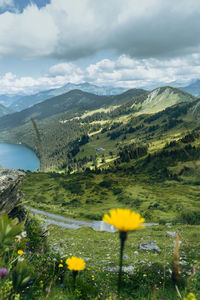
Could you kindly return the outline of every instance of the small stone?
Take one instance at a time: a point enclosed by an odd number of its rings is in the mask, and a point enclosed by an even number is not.
[[[178,263],[181,265],[187,265],[187,262],[184,260],[183,260]]]
[[[172,232],[168,231],[165,233],[169,235],[173,238],[176,236],[176,232]]]
[[[144,242],[139,245],[139,250],[151,251],[153,250],[158,252],[159,254],[161,251],[159,247],[158,247],[155,241],[152,241],[148,242]]]
[[[119,270],[119,266],[115,266],[113,267],[104,267],[103,270],[110,272],[118,272]],[[133,273],[134,268],[131,264],[130,266],[126,266],[122,267],[123,272],[129,273]]]

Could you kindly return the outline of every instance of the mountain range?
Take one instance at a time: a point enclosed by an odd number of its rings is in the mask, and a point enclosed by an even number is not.
[[[73,90],[67,93],[48,99],[29,108],[23,110],[19,112],[16,112],[11,115],[7,115],[0,119],[0,128],[11,128],[17,126],[22,125],[28,122],[33,118],[36,120],[41,120],[49,118],[65,112],[65,113],[69,113],[70,117],[77,116],[80,112],[84,112],[88,110],[92,110],[104,107],[111,105],[116,105],[121,104],[135,97],[146,93],[146,91],[139,89],[132,89],[122,94],[114,96],[100,96],[78,90]]]
[[[126,108],[130,109],[138,114],[145,113],[155,113],[175,104],[183,102],[190,102],[197,98],[178,89],[169,87],[161,87],[150,92],[140,89],[132,89],[118,95],[112,96],[101,96],[79,90],[73,90],[64,94],[48,99],[31,107],[4,117],[0,119],[0,128],[6,126],[6,128],[17,126],[27,123],[33,118],[36,120],[43,120],[62,113],[67,113],[70,117],[76,116],[88,110],[95,110],[103,107],[125,105]]]
[[[23,143],[36,150],[41,159],[43,165],[43,169],[49,169],[61,168],[67,164],[72,163],[72,157],[78,161],[84,157],[87,165],[89,156],[99,156],[102,150],[99,153],[96,149],[105,149],[105,155],[112,151],[116,157],[120,148],[133,142],[140,142],[145,143],[149,140],[161,139],[168,133],[170,137],[175,134],[181,135],[185,130],[185,128],[195,129],[198,125],[198,120],[200,104],[199,100],[195,97],[185,92],[175,88],[169,87],[161,87],[150,92],[140,89],[135,89],[129,90],[119,95],[105,96],[101,96],[89,93],[79,90],[73,90],[64,94],[46,100],[22,111],[7,115],[0,118],[0,141],[15,143]],[[79,140],[84,136],[89,136],[89,142],[87,137],[82,140],[87,141],[86,147],[81,143],[84,152],[82,156],[80,154]],[[32,123],[30,119],[34,119],[37,127],[37,134]],[[37,136],[39,131],[41,142],[38,144]]]
[[[127,89],[119,87],[120,88],[118,88],[106,86],[101,86],[101,87],[87,83],[76,84],[68,83],[62,87],[45,91],[42,91],[36,94],[32,95],[30,95],[18,98],[15,102],[10,105],[10,108],[15,111],[20,111],[24,109],[28,108],[38,103],[42,102],[46,100],[66,93],[70,91],[75,89],[79,89],[85,92],[92,93],[96,95],[116,95],[124,92]]]
[[[12,103],[13,103],[22,97],[22,95],[11,95],[1,94],[0,97],[0,104],[5,105],[3,106],[8,107],[12,105]]]
[[[127,90],[126,88],[119,87],[103,86],[99,86],[93,85],[89,83],[85,83],[77,84],[67,83],[67,84],[59,88],[42,91],[33,95],[9,95],[3,94],[5,95],[0,95],[0,104],[10,108],[13,111],[20,111],[29,108],[38,103],[42,102],[46,100],[66,93],[72,90],[77,89],[90,93],[97,95],[102,95],[106,96],[115,95],[121,94]],[[170,87],[174,87],[189,93],[195,96],[200,97],[200,80],[192,80],[190,84],[186,86],[182,83],[176,81],[169,84]],[[165,83],[157,85],[155,84],[145,88],[148,90],[150,90],[165,86]]]

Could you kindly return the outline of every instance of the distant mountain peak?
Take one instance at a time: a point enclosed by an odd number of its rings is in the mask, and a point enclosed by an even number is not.
[[[200,79],[195,79],[191,84],[195,83],[199,83],[200,85]]]
[[[126,89],[124,88],[118,87],[120,88],[113,87],[99,86],[93,85],[87,82],[78,84],[74,84],[69,82],[62,87],[60,88],[43,91],[34,95],[26,96],[19,99],[11,105],[11,108],[16,111],[20,111],[27,108],[31,107],[36,104],[42,102],[46,100],[66,93],[72,90],[81,90],[84,92],[91,93],[97,95],[102,95],[106,96],[115,95],[123,93]]]
[[[193,81],[188,85],[186,86],[181,88],[182,90],[191,94],[197,97],[200,97],[200,79],[197,79]]]

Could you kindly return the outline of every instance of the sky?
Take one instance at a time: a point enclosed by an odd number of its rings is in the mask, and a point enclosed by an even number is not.
[[[200,79],[200,6],[198,0],[108,0],[104,1],[92,0],[0,0],[0,94],[32,94],[44,90],[60,87],[69,82],[74,83],[88,82],[92,84],[130,88],[147,87],[176,82],[186,86],[191,80]]]

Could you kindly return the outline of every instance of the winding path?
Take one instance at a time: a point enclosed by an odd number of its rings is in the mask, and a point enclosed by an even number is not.
[[[82,227],[91,227],[93,230],[98,231],[116,232],[118,230],[114,228],[114,226],[108,224],[102,221],[96,221],[94,220],[90,222],[85,221],[81,221],[70,218],[64,217],[33,208],[31,207],[25,206],[26,209],[30,211],[34,214],[38,214],[46,217],[45,220],[46,223],[62,227],[63,228],[74,229],[78,229]],[[159,225],[156,223],[145,223],[146,226]]]

